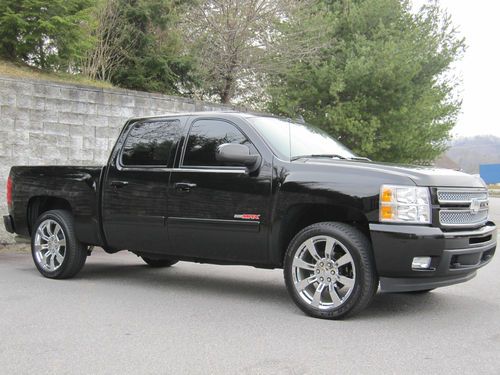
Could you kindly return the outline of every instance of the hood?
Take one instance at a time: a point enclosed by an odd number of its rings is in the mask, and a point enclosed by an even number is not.
[[[403,165],[388,163],[382,163],[366,161],[357,161],[333,159],[308,158],[306,159],[301,159],[303,163],[318,165],[354,168],[365,169],[370,172],[386,174],[389,179],[391,175],[402,177],[408,177],[418,186],[443,187],[465,187],[484,188],[485,186],[482,180],[478,177],[466,173],[448,169],[408,165]],[[391,181],[386,182],[391,184]]]

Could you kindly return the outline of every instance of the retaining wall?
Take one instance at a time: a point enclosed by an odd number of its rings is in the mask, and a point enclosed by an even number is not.
[[[228,107],[182,98],[121,89],[107,89],[37,80],[29,80],[0,76],[0,215],[6,214],[7,210],[5,195],[6,181],[11,165],[100,165],[104,164],[125,120],[131,117],[155,115],[176,112],[206,111],[228,109]],[[3,220],[0,224],[0,243],[14,242],[14,237],[3,229]]]

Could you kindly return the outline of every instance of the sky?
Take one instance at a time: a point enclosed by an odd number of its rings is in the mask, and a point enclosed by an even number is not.
[[[500,10],[500,0],[438,0],[439,4],[451,15],[452,21],[466,41],[467,48],[462,59],[454,65],[455,73],[462,81],[460,94],[462,98],[462,110],[458,118],[457,124],[451,133],[456,137],[492,134],[500,137]],[[418,9],[427,0],[412,0],[413,6]]]

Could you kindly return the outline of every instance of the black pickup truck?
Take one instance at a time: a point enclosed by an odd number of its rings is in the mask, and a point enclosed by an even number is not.
[[[12,167],[7,186],[8,215],[4,216],[6,230],[31,237],[33,259],[40,273],[46,277],[59,279],[72,277],[80,271],[94,246],[101,246],[108,254],[129,249],[152,267],[168,267],[180,260],[205,263],[249,265],[262,268],[283,268],[287,291],[300,309],[315,317],[334,319],[356,312],[367,306],[379,287],[382,292],[421,292],[466,281],[474,277],[477,270],[492,260],[496,247],[496,227],[488,218],[488,191],[480,179],[457,171],[377,163],[358,157],[334,139],[316,128],[289,120],[267,116],[229,112],[182,114],[132,119],[126,122],[106,165],[102,167],[63,166]]]

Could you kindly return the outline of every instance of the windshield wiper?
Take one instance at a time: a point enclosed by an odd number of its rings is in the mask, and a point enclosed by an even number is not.
[[[366,157],[363,157],[358,156],[354,157],[352,157],[348,158],[351,160],[364,161],[369,161],[371,162],[372,160]]]
[[[345,157],[337,154],[311,154],[309,155],[303,155],[295,156],[291,158],[291,161],[293,161],[304,158],[318,158],[322,157],[329,158],[336,158],[344,160],[348,158]]]

